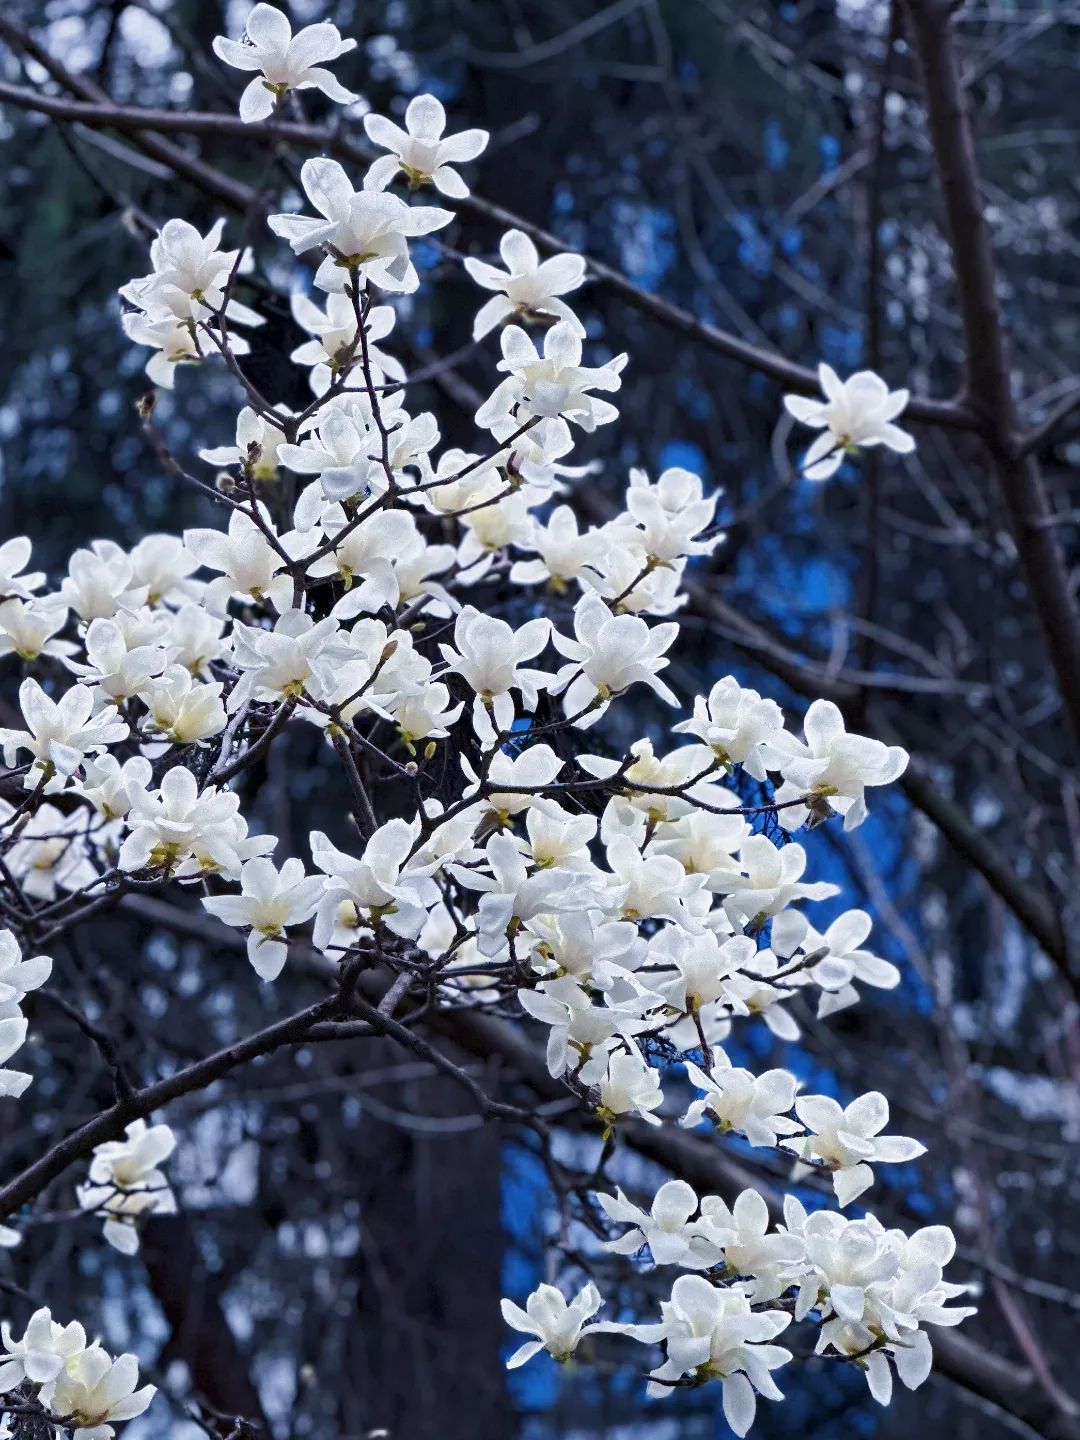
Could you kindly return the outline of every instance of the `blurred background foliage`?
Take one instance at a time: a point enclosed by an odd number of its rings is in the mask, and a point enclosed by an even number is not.
[[[397,116],[412,93],[434,90],[458,127],[487,126],[493,143],[471,174],[477,190],[700,317],[803,364],[874,365],[893,385],[947,397],[959,387],[961,339],[918,78],[901,29],[882,0],[302,0],[293,21],[331,19],[361,44],[336,70],[373,108]],[[403,1440],[703,1439],[726,1431],[712,1390],[646,1406],[637,1380],[537,1364],[509,1385],[500,1369],[499,1293],[524,1294],[542,1274],[547,1180],[524,1146],[502,1143],[415,1063],[300,1053],[301,1078],[277,1061],[255,1069],[220,1107],[189,1099],[171,1119],[189,1135],[178,1162],[185,1213],[150,1237],[144,1267],[80,1239],[89,1222],[40,1224],[26,1241],[32,1284],[58,1314],[97,1317],[114,1345],[131,1344],[178,1395],[190,1384],[222,1409],[265,1420],[278,1436],[360,1437],[382,1424]],[[824,488],[797,479],[798,451],[774,382],[735,365],[593,284],[579,298],[596,356],[629,350],[619,423],[581,445],[604,469],[580,488],[594,514],[618,501],[628,466],[688,465],[722,490],[728,540],[699,582],[721,608],[688,610],[677,670],[687,695],[731,671],[799,710],[821,677],[850,690],[852,721],[901,734],[932,786],[1072,933],[1080,833],[1075,763],[987,463],[972,439],[923,427],[915,457],[867,457]],[[874,1191],[880,1214],[909,1225],[956,1217],[962,1271],[985,1285],[973,1335],[1016,1361],[1032,1337],[1051,1370],[1067,1381],[1080,1317],[1079,1027],[1075,992],[921,807],[897,791],[855,837],[815,836],[812,878],[834,878],[876,917],[877,948],[905,970],[902,989],[819,1025],[809,1017],[792,1065],[810,1086],[842,1093],[876,1083],[891,1096],[897,1130],[924,1138],[931,1154]],[[121,135],[53,121],[0,107],[0,535],[26,532],[53,573],[92,535],[134,540],[206,517],[206,502],[165,475],[134,416],[146,356],[122,338],[117,286],[144,270],[148,230],[176,213],[206,227],[217,209]],[[1080,353],[1076,151],[1080,7],[1052,0],[972,0],[956,17],[1020,389],[1035,419],[1067,390]],[[152,901],[79,937],[57,963],[91,1011],[125,1025],[125,987],[135,986],[154,1023],[127,1036],[148,1071],[167,1068],[272,1016],[282,996],[255,989],[238,955],[156,923]],[[60,60],[127,104],[233,112],[240,82],[211,56],[210,37],[241,34],[247,4],[198,0],[7,0],[8,11]],[[879,1411],[853,1367],[791,1366],[785,1407],[759,1406],[759,1435],[1003,1436],[1004,1419],[945,1381]],[[428,366],[466,346],[479,297],[459,256],[492,254],[499,230],[472,215],[417,251],[427,281],[397,333],[407,367]],[[251,782],[250,804],[290,851],[338,798],[313,734],[298,734]],[[178,455],[229,442],[241,395],[222,367],[183,371],[156,416]],[[254,337],[252,373],[274,401],[304,403],[303,375],[282,358],[298,340],[282,295],[307,277],[254,234],[267,283],[253,294],[269,321]],[[104,1084],[74,1041],[23,1102],[41,1123],[3,1138],[13,1162],[29,1153],[62,1094],[74,1119]],[[437,408],[445,444],[474,445],[474,395],[493,386],[492,343],[438,375],[416,406]],[[1076,563],[1080,442],[1065,429],[1041,453],[1068,558]],[[289,191],[293,160],[274,166],[233,138],[189,142],[225,172]],[[126,1432],[132,1440],[205,1434],[164,1400]],[[765,1028],[740,1031],[739,1053],[761,1067],[782,1057]],[[41,86],[43,70],[0,47],[1,78]],[[625,719],[633,734],[667,720],[642,708]],[[362,105],[335,120],[357,133]]]

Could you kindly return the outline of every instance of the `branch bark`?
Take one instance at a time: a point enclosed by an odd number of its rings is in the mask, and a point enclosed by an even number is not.
[[[1028,589],[1042,629],[1074,740],[1080,740],[1080,623],[1038,465],[1021,433],[1009,365],[1008,342],[997,294],[996,261],[984,214],[967,99],[959,72],[952,25],[953,0],[904,0],[904,8],[922,71],[931,141],[944,203],[965,344],[967,403],[977,417],[977,427],[993,461]]]

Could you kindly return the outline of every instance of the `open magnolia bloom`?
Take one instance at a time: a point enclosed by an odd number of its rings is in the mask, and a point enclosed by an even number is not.
[[[486,131],[478,129],[466,130],[452,136],[445,136],[446,114],[442,104],[433,95],[421,95],[414,98],[406,108],[404,130],[382,116],[370,113],[364,117],[365,130],[372,143],[393,153],[376,160],[368,172],[369,181],[377,189],[391,181],[401,171],[413,187],[431,182],[442,194],[452,198],[462,198],[468,195],[468,187],[453,166],[476,158],[486,147],[489,137]]]
[[[884,381],[872,371],[860,371],[843,382],[829,364],[822,363],[817,371],[825,398],[823,402],[796,395],[785,395],[784,406],[799,423],[824,431],[810,446],[804,459],[803,472],[806,478],[820,481],[830,478],[839,468],[847,454],[868,446],[881,445],[899,453],[910,453],[915,447],[914,439],[892,422],[904,411],[910,395],[906,388],[891,393]]]
[[[336,26],[328,23],[308,25],[294,36],[287,16],[274,6],[260,2],[249,13],[245,27],[246,45],[219,35],[213,42],[214,53],[227,64],[241,70],[259,72],[244,90],[240,102],[240,118],[248,123],[269,118],[282,96],[293,90],[318,89],[330,99],[341,104],[351,104],[357,97],[343,87],[325,65],[355,48],[357,41],[351,38],[343,40]]]
[[[135,1254],[139,1247],[138,1220],[152,1213],[169,1214],[176,1212],[176,1201],[168,1181],[159,1167],[172,1153],[176,1146],[176,1139],[170,1127],[162,1124],[148,1127],[142,1119],[127,1125],[125,1140],[106,1142],[96,1147],[90,1166],[88,1183],[78,1188],[77,1197],[81,1208],[104,1216],[104,1235],[109,1244],[126,1254]]]

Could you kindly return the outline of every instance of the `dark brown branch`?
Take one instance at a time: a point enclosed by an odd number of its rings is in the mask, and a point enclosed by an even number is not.
[[[1080,739],[1080,623],[1061,552],[1051,524],[1051,512],[1039,470],[1021,435],[1010,373],[1007,338],[998,300],[996,262],[984,214],[967,100],[960,77],[952,29],[953,0],[904,0],[904,8],[922,70],[932,147],[943,195],[964,337],[968,403],[978,418],[977,428],[992,456],[1030,596],[1042,628],[1074,739]]]
[[[98,1144],[121,1137],[126,1126],[134,1119],[143,1118],[178,1097],[205,1088],[233,1070],[257,1058],[301,1040],[309,1028],[336,1013],[341,1003],[336,994],[176,1072],[172,1075],[136,1091],[69,1134],[0,1189],[0,1217],[7,1216],[39,1194],[52,1181],[78,1160],[86,1159]]]

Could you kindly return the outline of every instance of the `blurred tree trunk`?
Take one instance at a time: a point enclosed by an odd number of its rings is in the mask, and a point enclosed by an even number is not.
[[[393,1440],[501,1440],[515,1429],[499,1353],[504,1336],[498,1306],[504,1238],[501,1223],[501,1144],[493,1125],[461,1130],[454,1123],[426,1134],[392,1125],[369,1113],[362,1118],[356,1144],[362,1195],[358,1326],[348,1345],[348,1373],[342,1383],[345,1428],[352,1434],[359,1415],[367,1426],[386,1428]],[[462,1116],[462,1093],[442,1076],[380,1086],[378,1094],[390,1097],[395,1110],[422,1116]]]

